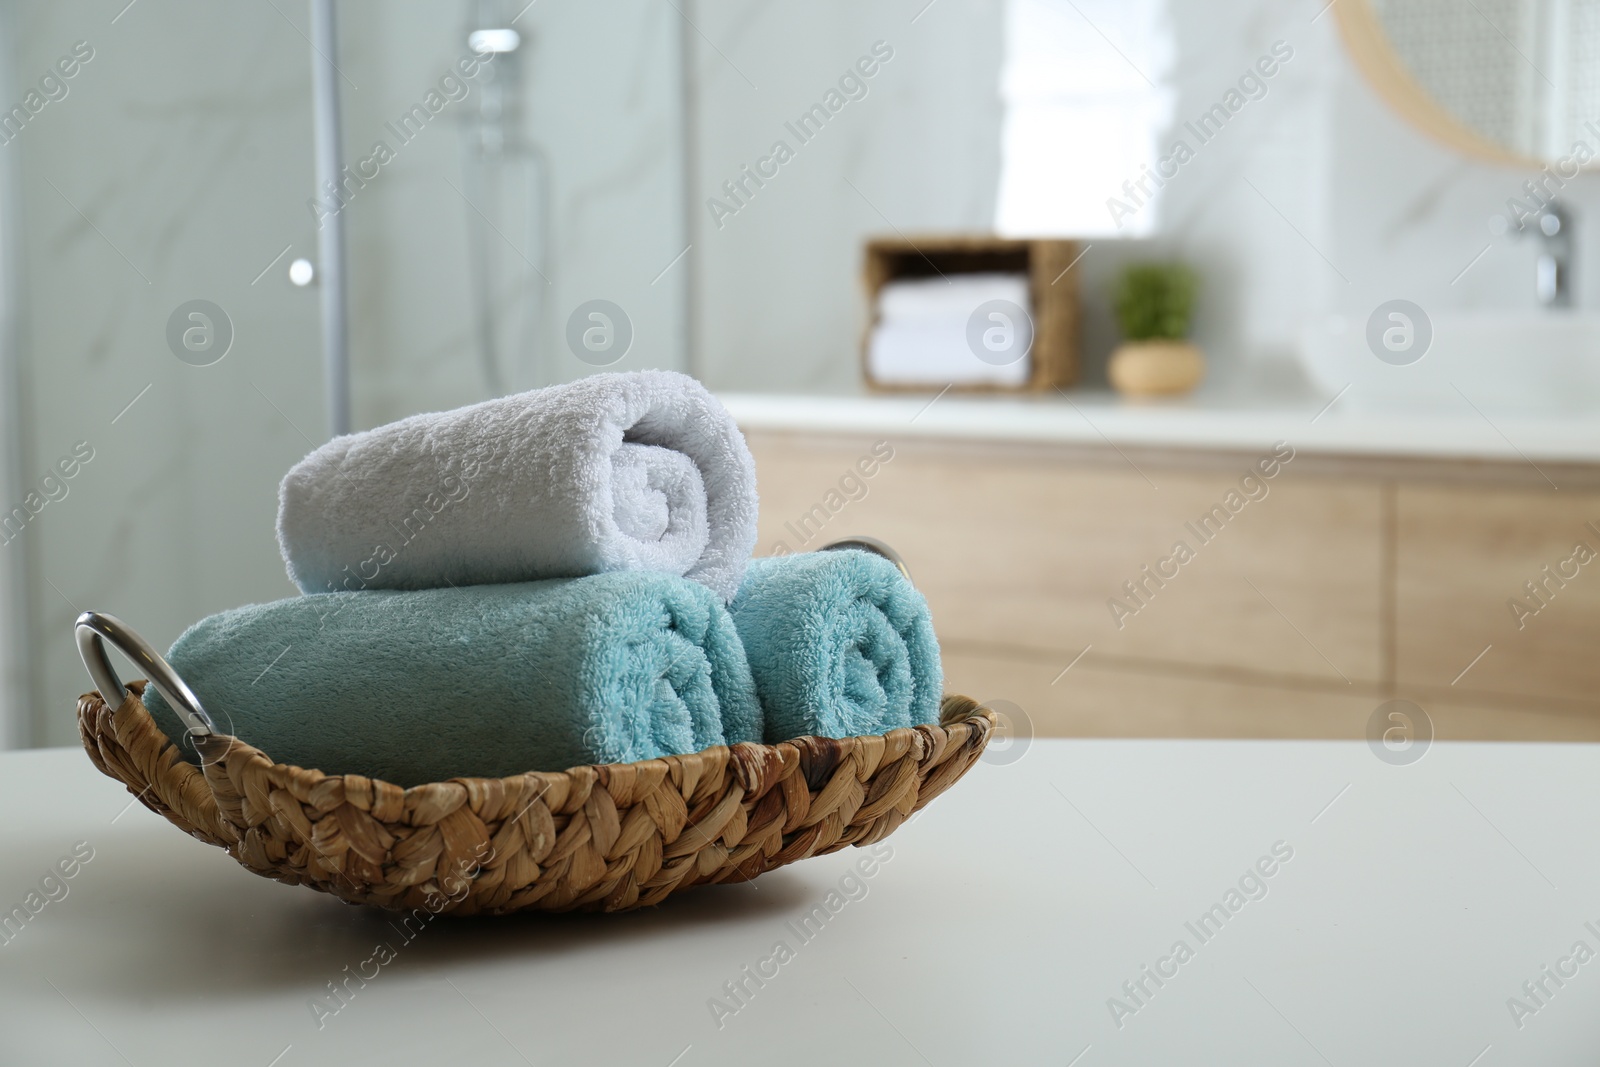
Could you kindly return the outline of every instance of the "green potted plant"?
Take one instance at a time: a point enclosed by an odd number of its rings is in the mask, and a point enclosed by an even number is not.
[[[1199,282],[1193,270],[1180,263],[1149,263],[1132,265],[1124,269],[1116,282],[1114,308],[1124,339],[1112,356],[1108,370],[1111,382],[1118,391],[1129,396],[1177,395],[1191,391],[1204,374],[1204,359],[1200,349],[1187,339]]]

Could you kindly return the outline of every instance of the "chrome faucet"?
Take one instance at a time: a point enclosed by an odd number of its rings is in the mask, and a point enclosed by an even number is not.
[[[1539,307],[1573,307],[1573,212],[1553,200],[1540,208],[1538,215],[1517,214],[1517,229],[1512,230],[1512,237],[1520,237],[1528,231],[1528,218],[1533,222],[1533,235],[1539,238],[1539,258],[1533,263],[1533,291],[1539,299]],[[1512,228],[1504,215],[1496,214],[1490,221],[1490,234],[1503,234]]]
[[[1552,202],[1535,218],[1542,247],[1536,263],[1536,294],[1541,305],[1547,307],[1568,307],[1572,305],[1571,277],[1573,248],[1571,215],[1562,205]]]
[[[1540,250],[1536,261],[1535,290],[1539,305],[1546,308],[1570,308],[1573,304],[1572,276],[1575,244],[1573,236],[1574,223],[1570,209],[1552,200],[1532,217],[1533,231],[1540,244]],[[1505,233],[1510,227],[1503,216],[1496,216],[1491,221],[1491,232]],[[1519,237],[1530,230],[1524,216],[1519,216],[1512,236]]]

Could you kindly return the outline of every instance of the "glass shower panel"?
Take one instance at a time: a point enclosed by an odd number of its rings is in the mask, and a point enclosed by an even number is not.
[[[196,0],[85,5],[10,0],[12,98],[44,101],[0,133],[16,187],[22,454],[15,495],[36,494],[5,550],[22,553],[23,605],[9,622],[24,632],[25,743],[73,744],[72,698],[89,687],[71,640],[72,618],[86,608],[114,613],[163,649],[193,620],[225,608],[292,595],[274,540],[277,483],[289,466],[327,438],[317,286],[290,282],[291,264],[317,261],[318,229],[337,213],[345,225],[354,428],[611,369],[689,368],[683,335],[693,261],[684,213],[683,20],[669,4],[630,0],[602,5],[336,0],[345,174],[336,189],[314,188],[309,6],[304,1],[225,5]],[[597,332],[594,307],[611,308]],[[263,670],[281,649],[261,649]]]
[[[25,742],[75,744],[72,698],[90,687],[73,646],[72,621],[81,609],[112,611],[164,649],[188,623],[219,609],[291,593],[274,542],[276,484],[285,469],[325,436],[315,292],[288,282],[288,263],[314,253],[315,224],[305,205],[311,174],[310,81],[303,6],[175,0],[131,5],[26,1],[9,4],[11,79],[0,143],[17,183],[18,345],[22,381],[20,484],[9,488],[28,519],[8,532],[4,551],[22,553],[24,633]]]
[[[684,320],[689,269],[683,195],[682,20],[670,5],[638,0],[601,4],[528,4],[526,0],[466,0],[450,4],[394,3],[390,0],[340,0],[341,65],[362,88],[344,93],[344,151],[355,180],[346,199],[355,426],[369,426],[419,411],[446,408],[607,369],[686,368]],[[593,301],[608,301],[626,317],[611,324],[626,343],[593,352],[581,342]]]

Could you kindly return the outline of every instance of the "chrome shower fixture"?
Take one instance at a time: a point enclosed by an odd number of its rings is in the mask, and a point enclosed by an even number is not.
[[[473,333],[486,388],[493,396],[544,382],[548,370],[541,365],[539,339],[545,324],[547,220],[547,167],[543,152],[527,133],[525,89],[534,37],[510,25],[517,18],[501,0],[474,0],[468,3],[467,45],[476,54],[493,57],[463,127],[463,188],[468,201],[465,219],[471,276]]]
[[[521,45],[521,34],[512,28],[498,28],[496,29],[480,29],[471,32],[468,37],[468,47],[477,54],[489,53],[504,54],[516,51]]]

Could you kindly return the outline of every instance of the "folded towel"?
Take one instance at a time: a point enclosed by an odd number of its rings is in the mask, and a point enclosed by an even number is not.
[[[1027,356],[999,365],[978,359],[967,336],[967,324],[964,319],[959,321],[916,323],[880,323],[873,327],[868,350],[868,369],[872,382],[883,385],[914,385],[938,387],[944,384],[1021,386],[1027,383],[1032,373],[1031,357]]]
[[[868,369],[872,381],[887,385],[936,385],[940,384],[1022,386],[1031,376],[1032,327],[1028,278],[1024,275],[997,273],[969,273],[938,277],[894,280],[885,284],[878,294],[876,319],[868,345]],[[1023,309],[1023,319],[1012,318],[1006,349],[981,356],[974,346],[983,344],[990,330],[1003,324],[983,316],[976,336],[969,335],[970,319],[985,303],[1002,300]]]
[[[760,709],[736,633],[721,602],[702,585],[666,575],[632,571],[573,579],[408,592],[380,591],[310,595],[223,612],[196,623],[175,642],[169,659],[222,730],[259,748],[276,761],[336,773],[358,773],[409,786],[461,776],[505,776],[593,763],[626,762],[694,751],[735,740],[761,740]],[[163,732],[176,741],[185,735],[178,718],[152,686],[143,698]],[[193,762],[192,745],[179,746]]]
[[[443,413],[422,414],[365,432],[334,438],[290,469],[280,488],[278,539],[291,579],[304,591],[418,588],[576,576],[631,569],[662,571],[699,581],[731,601],[755,541],[757,512],[753,460],[731,416],[696,380],[675,372],[604,373]]]
[[[939,651],[926,601],[889,560],[860,550],[839,550],[752,560],[731,611],[745,649],[765,715],[765,737],[769,743],[805,735],[848,737],[938,721],[942,683]]]
[[[1028,276],[1021,274],[974,272],[922,278],[891,280],[882,287],[877,296],[878,321],[893,323],[956,319],[963,323],[979,305],[992,300],[1005,300],[1026,309],[1031,307]]]

